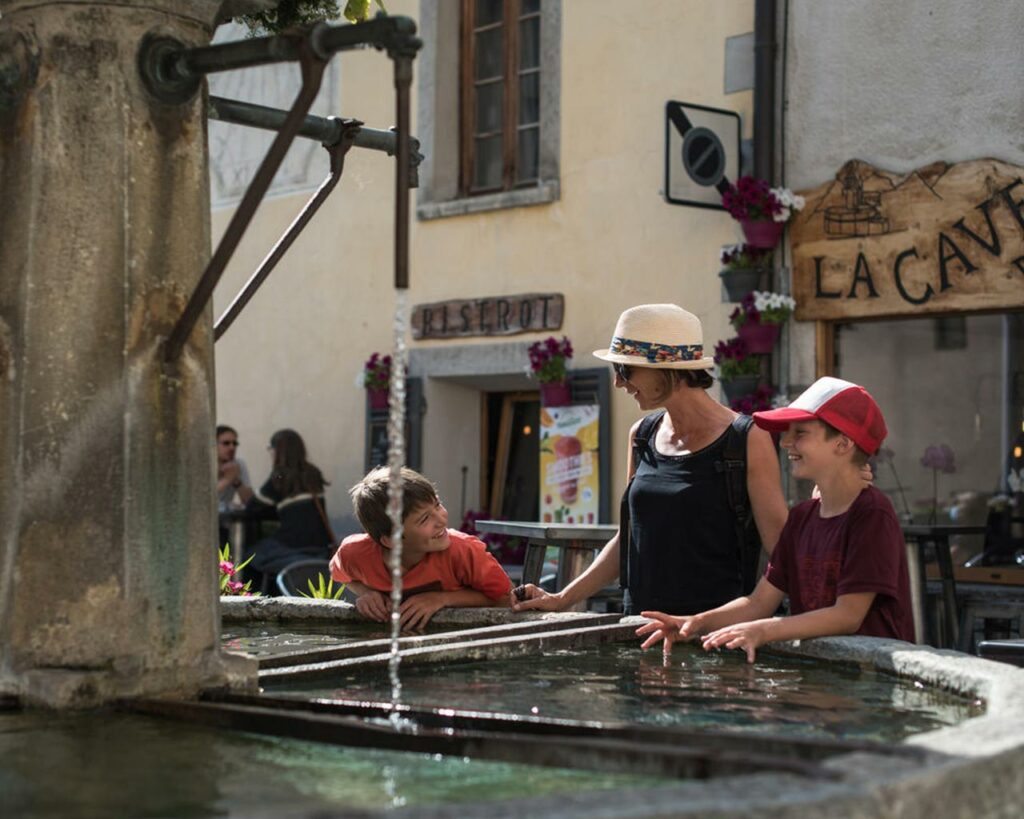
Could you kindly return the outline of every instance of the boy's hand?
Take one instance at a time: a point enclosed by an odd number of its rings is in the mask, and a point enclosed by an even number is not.
[[[358,596],[355,605],[358,613],[368,619],[380,622],[387,622],[390,617],[390,598],[383,593],[375,590],[370,590]]]
[[[554,595],[550,594],[534,584],[527,584],[514,588],[512,595],[511,608],[515,611],[561,611],[564,607],[564,602],[560,595]]]
[[[435,613],[445,606],[445,597],[443,592],[424,592],[410,597],[400,605],[400,626],[402,631],[422,631]]]
[[[663,654],[670,654],[674,642],[689,639],[697,634],[699,630],[699,624],[696,616],[674,616],[655,611],[643,611],[640,615],[649,618],[653,621],[639,627],[635,632],[638,636],[651,635],[642,643],[641,648],[645,650],[662,640]]]
[[[754,663],[756,656],[756,649],[769,641],[768,629],[773,619],[765,619],[727,626],[712,632],[702,638],[703,648],[707,650],[718,648],[744,649],[748,663]]]
[[[874,475],[870,464],[866,463],[860,467],[859,476],[865,488],[870,487],[873,483],[874,479]]]

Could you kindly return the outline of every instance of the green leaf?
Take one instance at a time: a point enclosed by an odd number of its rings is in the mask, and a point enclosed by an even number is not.
[[[313,583],[311,579],[307,579],[307,583],[311,593],[310,597],[317,598],[317,590]]]
[[[234,573],[236,574],[242,570],[246,566],[250,563],[255,555],[254,554],[249,556],[246,560],[236,566],[235,565]]]
[[[345,18],[352,23],[357,23],[366,21],[370,15],[370,0],[348,0],[343,13]]]

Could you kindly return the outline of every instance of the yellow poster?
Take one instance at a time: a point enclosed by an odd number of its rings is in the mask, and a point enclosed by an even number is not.
[[[599,488],[598,449],[598,430],[599,408],[596,404],[584,406],[543,407],[541,411],[540,472],[540,507],[541,521],[548,523],[596,524],[598,520]]]

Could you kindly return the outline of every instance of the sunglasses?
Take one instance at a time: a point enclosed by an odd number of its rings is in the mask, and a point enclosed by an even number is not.
[[[624,381],[629,381],[633,370],[632,366],[616,362],[613,362],[613,368],[616,375]]]

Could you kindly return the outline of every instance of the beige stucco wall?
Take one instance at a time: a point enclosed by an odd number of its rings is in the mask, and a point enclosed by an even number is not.
[[[595,366],[589,351],[608,344],[618,312],[636,303],[666,301],[682,304],[703,319],[708,350],[727,333],[729,305],[721,303],[717,258],[720,245],[737,240],[735,224],[723,212],[673,206],[663,201],[664,105],[669,98],[740,111],[749,138],[752,93],[723,94],[725,38],[753,30],[753,1],[706,2],[648,1],[636,9],[611,0],[563,0],[560,201],[543,205],[413,223],[410,303],[532,292],[562,292],[567,300],[563,330],[578,350],[576,367]],[[311,455],[333,482],[327,501],[333,517],[348,509],[343,490],[361,476],[363,462],[363,392],[353,386],[363,361],[372,351],[390,349],[393,298],[391,264],[393,162],[382,155],[352,151],[341,185],[238,321],[217,345],[217,394],[219,418],[237,427],[254,482],[263,480],[270,466],[265,444],[275,428],[291,425],[305,436]],[[454,505],[459,495],[462,464],[470,466],[468,505],[478,503],[479,403],[477,390],[428,378],[423,467]],[[390,62],[376,51],[341,56],[341,115],[358,117],[373,127],[388,127],[394,120]],[[304,202],[304,194],[266,200],[216,294],[216,313],[221,311]],[[613,405],[613,498],[623,489],[628,428],[640,416],[631,400],[617,392]],[[417,2],[389,2],[390,13],[417,15]],[[225,228],[229,212],[214,213],[215,237]],[[474,342],[413,342],[414,348]],[[516,341],[540,339],[543,334],[512,337]]]

